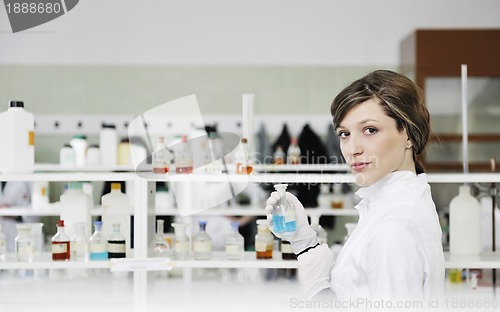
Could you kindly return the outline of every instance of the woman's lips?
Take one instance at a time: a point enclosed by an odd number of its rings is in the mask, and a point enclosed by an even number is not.
[[[351,168],[355,171],[361,171],[365,169],[369,164],[370,163],[362,162],[356,162],[351,164]]]

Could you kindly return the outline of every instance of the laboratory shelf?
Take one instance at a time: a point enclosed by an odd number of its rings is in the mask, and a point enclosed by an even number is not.
[[[234,208],[214,208],[206,210],[201,212],[197,212],[196,215],[217,216],[264,216],[265,214],[263,205],[262,207]],[[319,216],[358,216],[358,211],[353,208],[334,209],[328,208],[308,208],[304,210],[310,216],[318,215]],[[175,216],[179,215],[179,211],[176,209],[158,209],[155,211],[156,215]]]
[[[210,260],[196,260],[192,259],[184,260],[172,260],[171,263],[173,268],[293,268],[298,268],[298,260],[282,260],[281,258],[277,258],[276,256],[281,257],[281,253],[277,253],[273,259],[256,259],[256,253],[251,251],[246,251],[242,260],[228,260],[224,252],[212,252],[212,256]]]
[[[136,179],[137,175],[131,172],[34,172],[36,173],[24,174],[0,174],[0,181],[51,181],[55,182],[82,181],[132,181]]]
[[[444,252],[445,260],[445,268],[478,268],[487,269],[491,268],[500,269],[500,252],[488,252],[482,253],[478,255],[473,256],[469,256],[453,255],[448,252]]]
[[[0,216],[60,216],[61,212],[60,205],[56,204],[51,204],[50,207],[41,209],[33,209],[30,207],[9,207],[4,209],[0,208]],[[101,216],[103,211],[102,206],[97,206],[90,210],[91,216]],[[134,210],[130,210],[130,215],[134,215]]]
[[[98,172],[134,172],[135,168],[131,165],[88,165],[79,167],[73,166],[64,166],[59,164],[45,163],[35,163],[34,166],[34,171],[37,172]],[[151,168],[150,164],[148,168]]]
[[[0,269],[70,269],[110,269],[110,261],[54,261],[53,262],[51,253],[35,254],[33,261],[29,262],[18,262],[14,253],[8,253],[5,260],[0,262]]]

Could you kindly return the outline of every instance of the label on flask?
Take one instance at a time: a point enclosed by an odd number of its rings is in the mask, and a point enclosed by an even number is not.
[[[233,255],[238,254],[242,251],[241,250],[240,246],[236,245],[226,245],[225,247],[225,251],[227,254],[231,254]]]
[[[33,253],[34,247],[32,243],[30,242],[24,242],[22,243],[17,243],[17,251],[16,249],[18,259],[26,259],[31,257]]]
[[[28,136],[28,142],[29,146],[34,146],[34,131],[29,131]]]
[[[89,245],[89,251],[92,253],[100,253],[107,252],[107,244],[103,243],[95,244],[97,243],[93,243]]]
[[[265,252],[267,249],[267,243],[265,242],[256,242],[255,244],[255,248],[257,252]]]
[[[61,243],[53,243],[51,249],[53,254],[55,254],[66,253],[68,250],[68,246],[67,242],[63,242]]]
[[[189,244],[186,240],[185,242],[175,242],[174,247],[175,252],[181,253],[188,252],[189,250]]]
[[[211,252],[212,250],[212,245],[211,241],[202,241],[200,242],[194,242],[193,245],[193,251],[196,252]]]
[[[109,241],[108,244],[108,252],[111,253],[125,253],[126,249],[125,245],[125,241]]]
[[[293,248],[292,250],[291,244],[281,244],[281,249],[282,253],[293,253]]]

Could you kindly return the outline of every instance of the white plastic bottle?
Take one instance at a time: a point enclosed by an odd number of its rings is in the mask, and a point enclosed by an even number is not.
[[[33,209],[34,210],[47,209],[49,205],[49,182],[47,181],[34,181],[33,184],[32,192],[31,197],[31,205]]]
[[[127,195],[121,192],[121,183],[111,183],[111,192],[102,196],[101,201],[103,211],[102,214],[102,232],[105,237],[110,238],[113,232],[113,224],[120,224],[120,232],[124,235],[126,243],[126,249],[128,253],[130,251],[131,231],[130,227],[131,227],[130,219],[131,211],[130,199]]]
[[[99,140],[100,154],[101,164],[105,166],[113,166],[117,165],[118,159],[118,134],[116,128],[114,124],[109,124],[103,123],[99,135]]]
[[[470,186],[467,185],[460,186],[458,196],[454,197],[450,203],[449,211],[450,219],[449,229],[450,233],[450,253],[458,255],[476,255],[480,253],[480,205],[478,200],[471,195]]]
[[[72,147],[69,143],[67,143],[63,145],[63,146],[60,150],[60,156],[59,158],[61,167],[62,166],[66,166],[70,167],[75,165],[75,153]]]
[[[78,223],[86,223],[86,236],[90,236],[91,230],[91,217],[92,201],[90,196],[83,191],[81,182],[70,182],[68,185],[68,190],[60,196],[61,212],[60,219],[64,220],[66,233],[69,237],[73,236],[75,232],[73,224]]]
[[[24,103],[21,101],[10,101],[9,107],[7,111],[0,113],[0,144],[1,148],[0,157],[0,172],[5,173],[32,173],[34,166],[34,115],[24,109]]]
[[[75,155],[75,165],[81,167],[85,166],[86,164],[86,154],[88,145],[87,138],[85,135],[74,135],[70,141],[70,145],[71,145],[74,151]]]

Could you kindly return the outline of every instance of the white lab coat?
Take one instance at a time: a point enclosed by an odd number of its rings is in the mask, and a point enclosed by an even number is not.
[[[8,181],[5,185],[3,189],[0,193],[0,205],[0,209],[10,209],[7,207],[25,207],[30,206],[31,201],[32,187],[31,182]],[[14,241],[17,234],[16,225],[18,222],[12,217],[2,217],[0,219],[2,226],[2,231],[6,237],[7,251],[10,252],[14,252]],[[24,217],[23,221],[34,221],[35,218],[28,220]]]
[[[329,288],[335,293],[337,300],[347,300],[358,298],[375,300],[380,299],[394,300],[405,299],[429,300],[438,297],[442,294],[444,285],[444,259],[441,238],[441,230],[437,213],[431,195],[430,188],[425,174],[416,175],[409,171],[396,171],[371,186],[359,190],[356,194],[362,198],[356,208],[359,212],[359,222],[333,263],[332,251],[325,245],[319,246],[299,256],[299,278],[305,289],[306,296],[310,298],[325,288]]]

